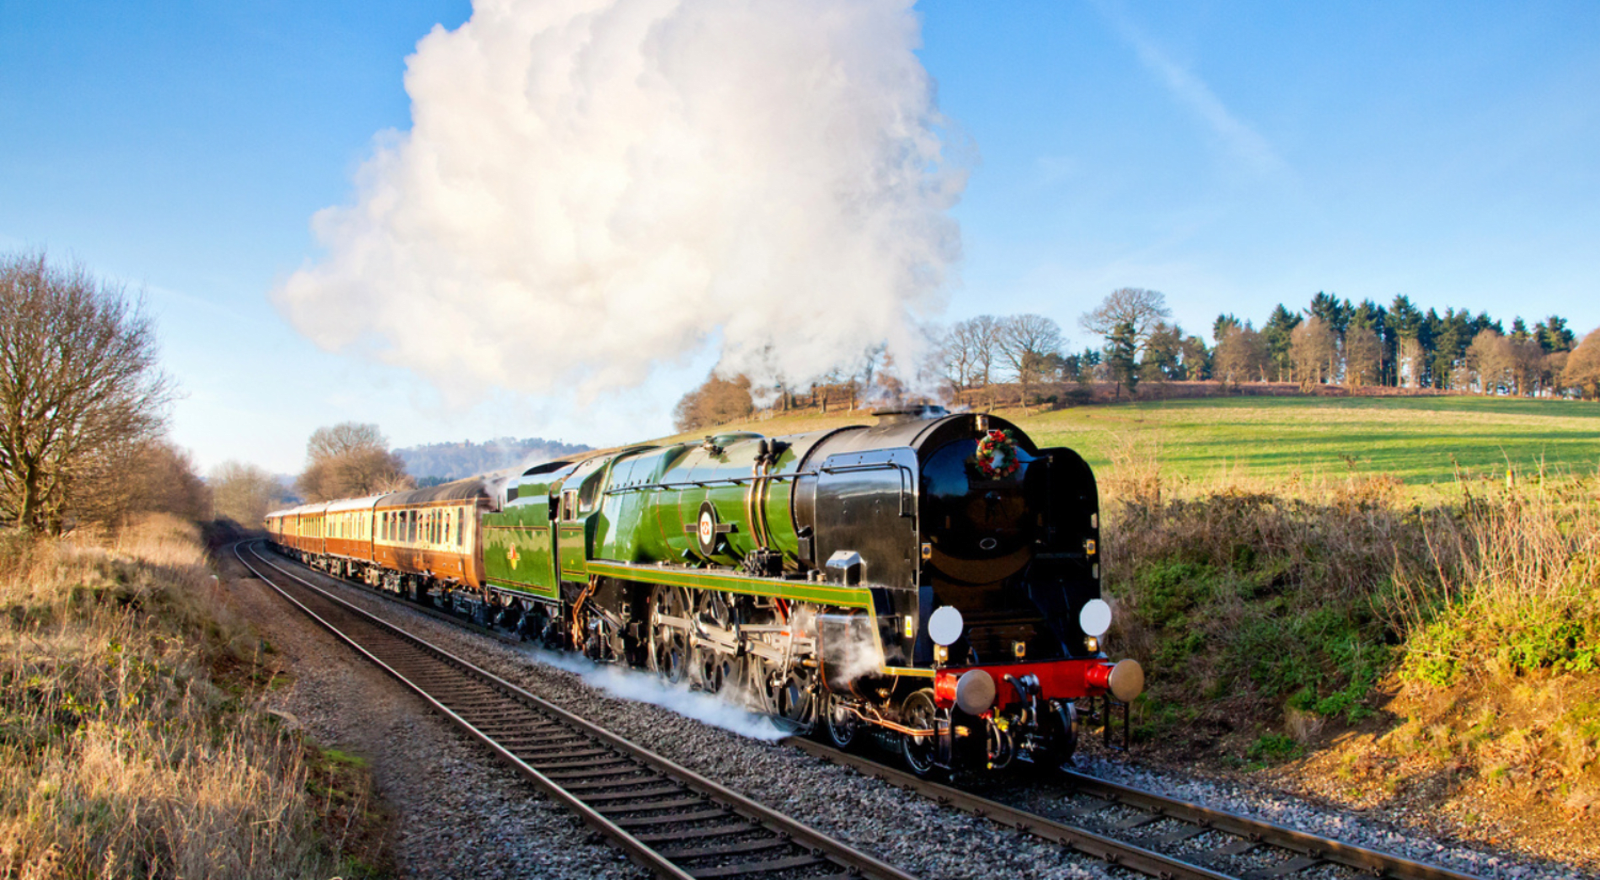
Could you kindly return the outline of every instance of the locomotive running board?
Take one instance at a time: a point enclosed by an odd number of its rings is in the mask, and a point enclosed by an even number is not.
[[[655,585],[717,590],[748,595],[780,598],[839,607],[869,609],[872,603],[869,590],[864,587],[849,587],[809,581],[759,577],[718,570],[691,569],[591,559],[586,565],[590,574]]]

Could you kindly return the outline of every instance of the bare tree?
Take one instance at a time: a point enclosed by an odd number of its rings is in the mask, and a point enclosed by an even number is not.
[[[213,468],[210,474],[209,483],[212,493],[214,517],[230,519],[248,528],[259,528],[268,512],[282,501],[282,493],[276,477],[261,467],[234,461],[227,461]]]
[[[992,380],[992,369],[999,354],[1001,321],[990,315],[980,315],[954,324],[945,337],[943,345],[946,359],[946,376],[958,390],[989,385]]]
[[[1268,346],[1263,336],[1247,324],[1243,326],[1235,324],[1224,328],[1214,353],[1212,375],[1224,384],[1232,384],[1264,378],[1270,357]]]
[[[1291,353],[1297,376],[1302,390],[1309,391],[1313,386],[1333,378],[1337,356],[1336,338],[1326,321],[1313,315],[1296,327],[1291,334]]]
[[[1159,321],[1171,317],[1171,310],[1166,306],[1164,294],[1156,291],[1139,288],[1121,288],[1110,293],[1096,309],[1081,316],[1080,325],[1083,329],[1094,334],[1108,337],[1120,324],[1131,324],[1141,346]]]
[[[1345,381],[1349,387],[1359,387],[1376,383],[1383,362],[1383,349],[1375,331],[1368,326],[1352,326],[1347,329],[1345,336]]]
[[[1414,336],[1401,336],[1398,344],[1397,365],[1397,384],[1401,387],[1421,388],[1427,355],[1427,351],[1419,339]]]
[[[340,456],[356,451],[387,448],[387,440],[376,424],[347,422],[315,430],[307,442],[308,463]]]
[[[50,266],[43,253],[0,256],[0,475],[0,518],[11,519],[27,531],[59,533],[73,504],[96,489],[90,479],[99,464],[123,454],[119,448],[157,438],[164,426],[165,408],[174,395],[173,385],[158,369],[154,327],[139,305],[128,301],[123,288],[97,281],[79,266]]]
[[[400,490],[413,487],[415,482],[405,471],[404,461],[388,449],[388,442],[376,425],[350,422],[316,430],[308,442],[307,468],[296,481],[297,488],[309,501],[324,501]]]
[[[1021,404],[1025,409],[1028,405],[1029,387],[1041,379],[1051,363],[1059,361],[1062,338],[1060,328],[1054,320],[1035,314],[1025,314],[1007,317],[1001,321],[999,329],[999,351],[1004,361],[1018,379],[1021,393]]]
[[[1574,350],[1566,357],[1561,374],[1562,383],[1569,387],[1577,388],[1585,400],[1600,400],[1600,328],[1588,333]]]
[[[751,382],[748,377],[740,374],[726,380],[713,372],[701,386],[684,395],[674,409],[674,420],[678,431],[687,432],[748,418],[755,410],[750,391]]]
[[[1483,394],[1493,394],[1503,390],[1510,392],[1515,390],[1517,383],[1517,355],[1513,343],[1492,328],[1485,328],[1475,336],[1466,353],[1466,364]]]
[[[1516,393],[1525,396],[1534,396],[1540,392],[1540,377],[1546,353],[1535,338],[1523,338],[1510,340],[1513,360],[1513,377]]]
[[[160,438],[116,443],[99,451],[85,463],[83,483],[94,490],[79,493],[72,503],[71,514],[78,524],[95,524],[115,529],[141,513],[162,512],[197,521],[209,517],[210,492],[195,472],[190,454]]]

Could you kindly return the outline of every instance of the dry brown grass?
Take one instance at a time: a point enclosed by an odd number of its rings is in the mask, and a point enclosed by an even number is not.
[[[318,804],[306,791],[307,747],[280,729],[256,705],[259,644],[238,624],[217,619],[220,587],[209,571],[195,527],[168,517],[153,517],[111,538],[35,542],[10,533],[0,537],[0,829],[0,878],[91,877],[330,877],[351,866],[324,837]]]

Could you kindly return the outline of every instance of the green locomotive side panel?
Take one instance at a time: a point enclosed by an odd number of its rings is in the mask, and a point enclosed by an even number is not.
[[[649,499],[660,493],[658,489],[643,488],[657,485],[667,459],[681,451],[677,446],[664,449],[649,449],[636,454],[620,456],[612,463],[605,496],[600,506],[600,519],[596,527],[593,549],[595,557],[627,561],[655,561],[669,550],[655,524],[649,517],[654,509]]]
[[[494,587],[554,600],[560,598],[555,568],[555,538],[549,518],[550,508],[547,484],[531,484],[519,487],[519,498],[507,505],[503,512],[483,515],[483,555],[487,581]]]

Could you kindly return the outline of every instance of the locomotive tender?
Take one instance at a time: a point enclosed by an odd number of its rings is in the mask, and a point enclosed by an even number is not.
[[[1018,758],[1053,766],[1069,757],[1075,745],[1078,699],[1109,696],[1126,704],[1143,690],[1143,673],[1132,659],[1111,664],[1099,641],[1110,624],[1110,609],[1100,598],[1098,499],[1093,473],[1070,448],[1039,449],[1020,429],[997,417],[927,407],[879,413],[879,423],[779,437],[730,432],[695,443],[635,447],[533,466],[492,492],[481,480],[273,512],[267,519],[277,547],[331,573],[443,606],[597,661],[629,664],[708,691],[736,690],[753,708],[819,731],[843,748],[868,731],[898,747],[911,770],[924,775],[957,768],[999,768]]]

